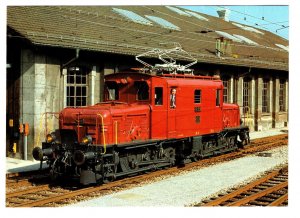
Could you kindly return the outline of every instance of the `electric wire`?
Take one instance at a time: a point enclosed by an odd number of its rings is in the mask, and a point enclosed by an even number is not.
[[[164,36],[168,33],[170,33],[169,31],[164,33],[160,33],[142,30],[141,30],[113,25],[105,24],[98,22],[92,21],[76,18],[70,16],[64,15],[64,17],[72,20],[76,22],[87,22],[92,24],[99,25],[111,28],[117,28],[124,31],[129,32],[136,32],[141,33],[146,35],[142,36],[136,36],[132,35],[133,37],[142,38],[148,38],[154,41],[156,41],[160,43],[163,41],[159,40],[153,40],[154,35],[156,39],[156,37]],[[173,36],[175,35],[171,36],[171,37],[180,39],[197,41],[198,42],[202,42],[211,43],[215,44],[215,40],[210,40],[196,39],[187,37],[179,36]],[[252,46],[247,45],[243,45],[235,44],[235,46],[248,47],[259,47],[268,48],[274,50],[281,50],[276,48],[266,46],[258,45],[250,45]],[[195,23],[187,21],[183,19],[164,13],[165,15],[172,16],[172,17],[192,24],[195,25]],[[216,39],[213,37],[207,36],[203,36],[209,39],[211,38]],[[191,34],[198,34],[200,33],[188,32]],[[149,8],[147,9],[155,10],[146,6],[145,6],[143,6]],[[197,25],[198,27],[199,26],[204,27],[201,25]],[[215,30],[209,29],[213,31]],[[10,35],[10,37],[14,37],[12,36]],[[99,16],[98,13],[97,16]]]
[[[275,30],[270,30],[270,29],[263,26],[270,25],[276,25],[284,28],[288,28],[289,26],[282,25],[281,23],[285,23],[289,21],[283,21],[273,22],[265,19],[262,15],[263,19],[255,16],[251,15],[248,13],[238,11],[236,10],[230,9],[228,10],[247,16],[261,21],[268,22],[264,24],[259,24],[255,22],[253,23],[249,21],[245,20],[243,21],[251,24],[251,26],[261,27],[260,28],[266,29],[266,30],[274,33],[274,32],[278,33],[277,32],[278,29],[274,31]],[[242,18],[235,16],[230,15],[232,16],[230,17],[235,17],[241,20],[243,20]],[[218,7],[226,9],[225,8],[227,7],[219,6]],[[264,10],[264,7],[263,8]]]

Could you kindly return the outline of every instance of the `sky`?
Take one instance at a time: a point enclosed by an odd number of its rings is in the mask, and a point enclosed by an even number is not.
[[[241,6],[221,6],[213,5],[207,6],[201,5],[203,6],[179,6],[195,11],[213,16],[218,16],[217,11],[218,9],[222,9],[226,8],[229,9],[229,21],[234,21],[243,24],[255,27],[256,28],[266,30],[278,35],[285,39],[289,39],[289,6],[280,5],[268,6],[243,5]]]

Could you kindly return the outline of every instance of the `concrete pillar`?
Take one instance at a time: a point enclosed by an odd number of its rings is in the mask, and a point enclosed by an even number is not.
[[[49,100],[48,104],[52,103],[54,99],[50,98],[49,97],[48,99],[46,95],[52,93],[45,93],[47,92],[46,87],[46,57],[41,55],[36,55],[35,66],[35,83],[34,96],[35,100],[34,105],[34,133],[35,131],[34,143],[31,149],[27,149],[31,153],[33,147],[37,146],[41,146],[42,140],[43,142],[45,138],[44,134],[45,120],[45,115],[43,115],[47,110],[46,106],[47,102],[47,99]],[[47,127],[53,129],[53,120],[52,120],[48,123],[47,121]]]
[[[276,78],[273,84],[273,89],[272,108],[271,113],[272,111],[272,128],[277,128],[278,124],[278,120],[279,106],[279,92],[280,82],[278,78]]]
[[[234,78],[232,74],[231,77],[229,81],[229,103],[233,103],[234,101]]]
[[[103,97],[104,83],[103,70],[100,70],[102,69],[98,66],[95,66],[95,73],[96,71],[95,78],[95,87],[94,98],[95,104],[100,102],[103,101],[102,95]]]
[[[66,98],[67,94],[67,70],[65,67],[62,71],[62,76],[63,78],[62,82],[63,98],[62,103],[63,101],[63,108],[67,107],[67,96]]]
[[[89,89],[88,101],[88,105],[94,105],[95,103],[95,90],[96,86],[95,88],[96,72],[96,66],[93,66],[92,70],[89,75],[89,80],[88,84],[89,86],[88,91]]]
[[[269,112],[272,114],[273,109],[274,105],[274,101],[272,100],[274,100],[273,96],[277,94],[275,93],[273,88],[273,84],[276,83],[276,79],[270,78],[269,83],[269,105],[268,103],[269,108]]]
[[[243,106],[242,108],[243,104],[243,78],[241,77],[239,77],[237,81],[236,97],[236,101],[237,99],[236,103],[240,106],[240,114],[243,115]]]
[[[255,85],[256,86],[255,89],[255,130],[258,131],[262,131],[262,124],[261,120],[262,116],[262,92],[263,80],[260,74],[256,80]]]
[[[254,115],[255,111],[255,79],[256,78],[252,77],[250,85],[250,106],[249,104],[250,108],[250,114],[253,115]]]
[[[27,142],[30,148],[32,146],[35,132],[33,126],[34,128],[34,109],[35,97],[34,93],[35,83],[35,56],[32,51],[24,48],[21,52],[21,63],[20,94],[20,115],[19,124],[28,123],[30,128],[29,129],[30,133],[27,139]],[[24,150],[23,145],[23,135],[20,135],[18,146],[17,144],[19,156],[22,159],[24,159],[23,152]],[[27,151],[31,152],[31,149],[27,147]],[[28,154],[27,157],[28,159]]]
[[[31,153],[33,148],[37,146],[41,146],[42,141],[45,139],[45,122],[47,123],[48,131],[55,130],[58,126],[58,119],[54,116],[49,116],[45,121],[45,112],[59,112],[61,96],[60,87],[60,68],[59,61],[51,59],[46,55],[34,53],[32,50],[21,50],[21,83],[20,90],[21,92],[20,123],[28,123],[30,132],[27,138],[28,145],[27,150],[27,159],[32,159]],[[23,149],[19,152],[22,153]]]

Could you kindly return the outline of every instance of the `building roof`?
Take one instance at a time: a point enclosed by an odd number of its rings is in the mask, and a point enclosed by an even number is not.
[[[288,71],[288,41],[270,32],[239,24],[235,22],[228,22],[219,18],[175,7],[157,6],[8,6],[7,11],[7,26],[36,45],[64,47],[129,55],[137,55],[155,48],[165,49],[180,44],[182,48],[196,58],[198,62],[280,70]],[[215,54],[216,48],[216,39],[221,37],[230,38],[227,53],[219,57]]]

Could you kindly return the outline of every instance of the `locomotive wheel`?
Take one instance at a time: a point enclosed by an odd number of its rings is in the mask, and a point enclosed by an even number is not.
[[[175,149],[171,147],[164,149],[164,155],[166,160],[169,160],[172,165],[176,164],[175,163]]]
[[[232,148],[236,146],[236,136],[230,136],[232,137],[228,137],[227,140],[228,148]]]

